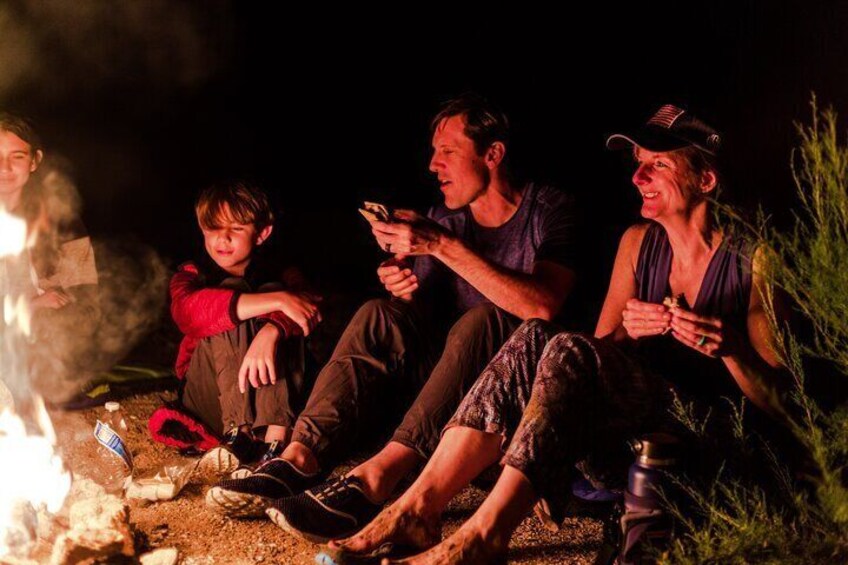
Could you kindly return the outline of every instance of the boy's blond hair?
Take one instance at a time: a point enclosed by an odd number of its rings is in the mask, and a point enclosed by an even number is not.
[[[219,228],[224,220],[231,220],[244,225],[253,224],[258,232],[273,224],[274,216],[266,194],[258,187],[243,181],[220,183],[209,186],[201,192],[195,204],[195,211],[201,228],[210,229]]]

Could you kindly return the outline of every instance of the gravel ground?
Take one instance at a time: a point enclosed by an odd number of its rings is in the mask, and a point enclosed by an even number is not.
[[[229,520],[207,510],[203,500],[207,487],[194,484],[188,486],[178,497],[170,501],[151,503],[129,502],[131,525],[136,530],[139,553],[160,547],[174,547],[179,550],[182,564],[246,564],[269,563],[312,564],[319,546],[291,537],[267,520],[243,521]],[[569,518],[560,531],[552,534],[535,517],[529,516],[513,537],[509,557],[511,563],[529,564],[568,563],[592,563],[600,546],[602,526],[598,520],[587,518]],[[135,460],[137,474],[154,470],[175,454],[171,450],[150,440],[146,426],[147,416],[162,403],[157,393],[129,397],[121,401],[129,427],[129,444]],[[61,449],[71,469],[83,470],[94,461],[95,453],[91,431],[99,409],[79,412],[53,414]],[[445,515],[445,535],[453,532],[473,511],[486,495],[480,490],[469,486],[452,502]]]

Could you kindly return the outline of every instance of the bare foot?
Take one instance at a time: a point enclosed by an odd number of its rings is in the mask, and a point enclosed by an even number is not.
[[[447,539],[423,553],[405,559],[397,560],[384,559],[381,565],[466,565],[506,563],[507,544],[502,545],[485,539],[482,533],[467,523]]]
[[[363,554],[375,552],[388,544],[387,550],[394,547],[411,547],[417,549],[424,550],[438,543],[441,539],[441,524],[438,519],[429,520],[410,510],[405,510],[396,502],[385,509],[357,534],[342,540],[335,540],[330,542],[330,547],[354,554]]]

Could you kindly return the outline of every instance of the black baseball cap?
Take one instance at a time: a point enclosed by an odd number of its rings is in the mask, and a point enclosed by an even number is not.
[[[607,139],[606,144],[609,149],[624,149],[636,145],[650,151],[658,152],[671,151],[682,148],[692,146],[711,155],[716,155],[721,145],[721,139],[717,131],[697,118],[687,111],[676,106],[668,104],[661,107],[647,122],[644,126],[630,132],[613,134]]]

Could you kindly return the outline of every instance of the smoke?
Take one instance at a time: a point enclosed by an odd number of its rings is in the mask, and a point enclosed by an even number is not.
[[[50,327],[37,334],[34,350],[39,361],[34,363],[32,374],[34,388],[50,401],[57,402],[65,400],[81,392],[85,385],[100,373],[107,371],[122,360],[160,321],[165,305],[168,271],[163,262],[154,250],[140,243],[139,242],[94,242],[94,251],[97,263],[99,279],[96,306],[79,308],[76,304],[59,311],[50,320]]]
[[[0,70],[0,97],[15,85],[25,83],[28,75],[36,68],[33,58],[35,48],[32,35],[24,28],[16,25],[16,20],[9,5],[0,4]]]
[[[221,0],[199,3],[176,3],[163,0],[147,0],[143,2],[104,2],[97,0],[53,1],[38,2],[14,1],[0,4],[0,99],[17,91],[33,91],[46,98],[60,98],[68,95],[70,90],[82,89],[93,92],[109,87],[137,84],[182,87],[195,85],[208,79],[224,64],[231,50],[232,29],[229,3]]]
[[[41,292],[57,291],[70,297],[71,302],[61,308],[35,307],[33,313],[33,342],[29,353],[33,388],[48,400],[58,402],[80,392],[86,383],[124,358],[140,340],[154,328],[161,318],[165,303],[168,271],[163,261],[153,249],[139,242],[110,240],[94,242],[84,233],[79,219],[80,199],[75,187],[67,175],[53,165],[45,163],[48,168],[39,187],[40,210],[32,228],[38,229],[37,242],[31,253]],[[26,190],[37,190],[27,185]]]
[[[79,105],[116,104],[143,112],[150,111],[149,98],[199,87],[231,65],[235,27],[231,1],[209,0],[199,3],[179,3],[157,0],[138,2],[104,2],[100,0],[49,0],[41,1],[11,0],[0,2],[0,105],[24,106],[30,116],[62,112],[63,120],[74,122],[91,110],[83,107],[78,115],[66,111]],[[79,225],[81,198],[66,173],[68,165],[56,159],[39,168],[40,207],[33,220],[39,233],[37,248],[32,250],[33,264],[43,263],[51,267],[39,274],[41,289],[68,288],[73,302],[59,309],[37,308],[33,314],[33,342],[29,348],[30,382],[9,383],[9,390],[32,386],[50,400],[58,400],[78,392],[85,382],[123,358],[163,317],[168,276],[163,260],[146,244],[128,241],[93,241],[84,237],[68,238],[69,229]],[[34,177],[24,191],[34,189]],[[143,97],[146,104],[133,103]]]

